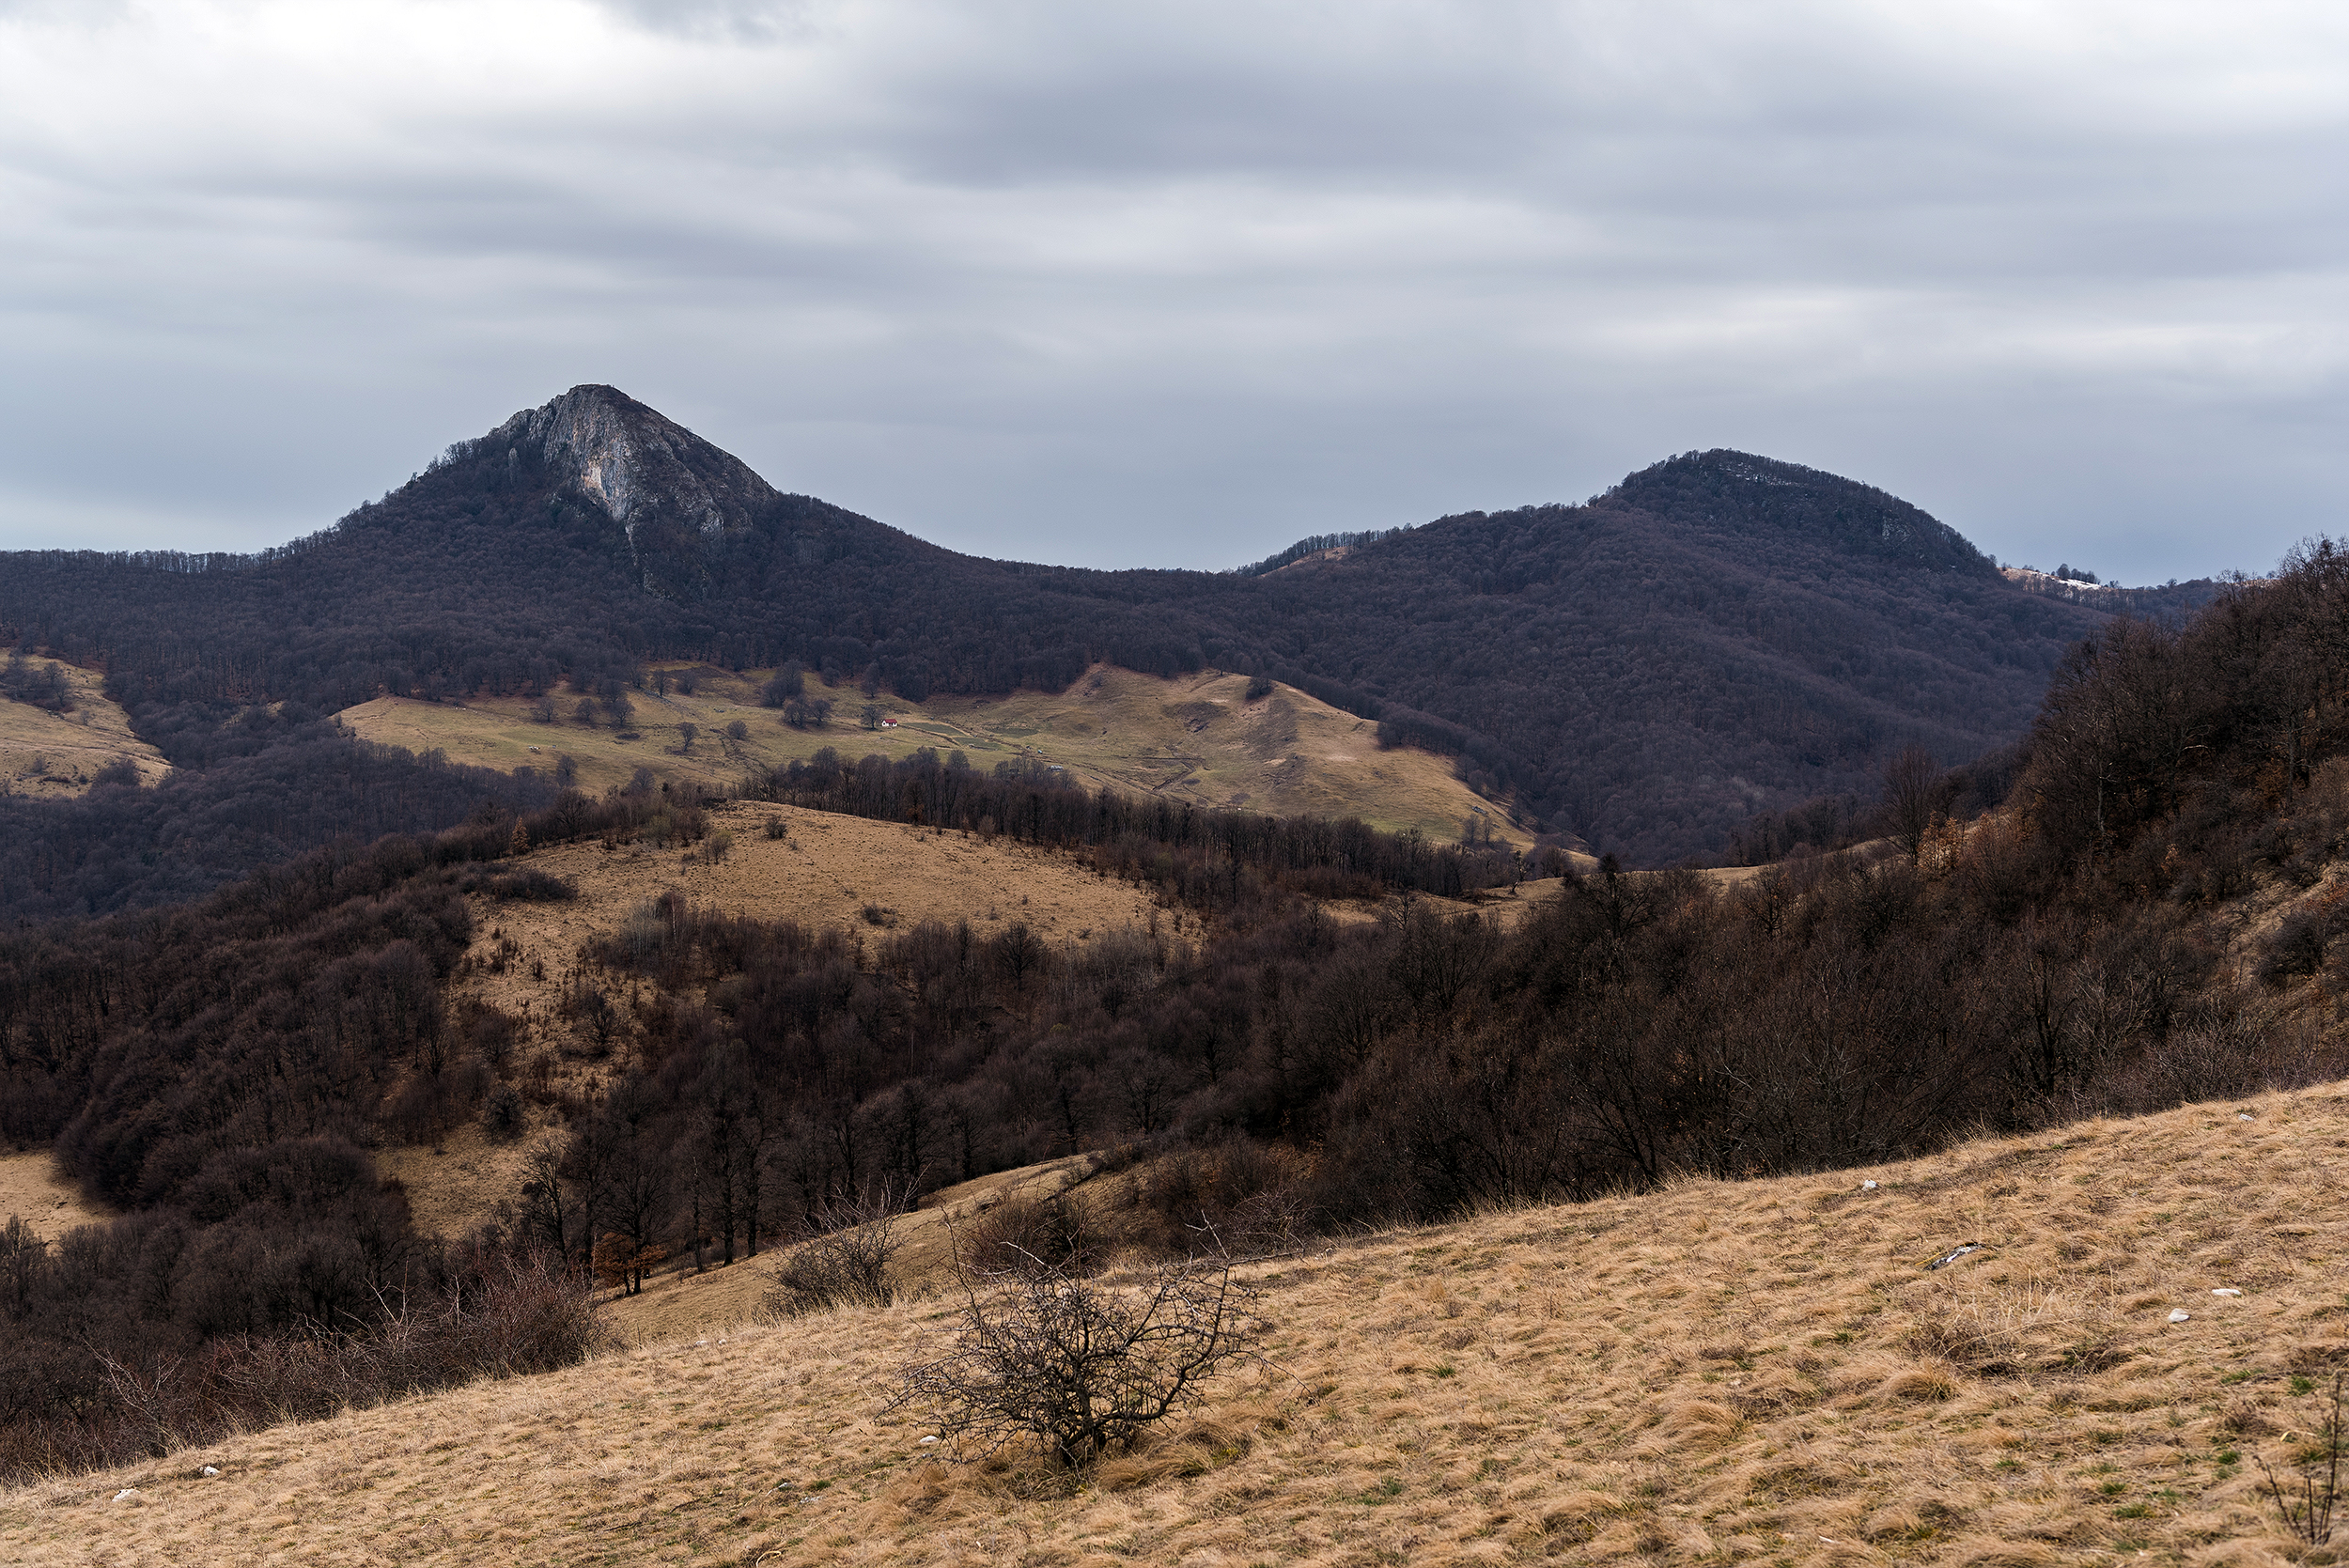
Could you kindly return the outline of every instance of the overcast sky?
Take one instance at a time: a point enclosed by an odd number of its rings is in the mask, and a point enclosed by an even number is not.
[[[2349,9],[2331,5],[1766,0],[1597,3],[972,0],[963,4],[468,0],[464,4],[0,1],[0,545],[250,549],[319,528],[460,440],[581,381],[611,381],[740,456],[767,476],[966,551],[1081,564],[1230,567],[1312,534],[1587,495],[1674,451],[1733,445],[1862,478],[1923,505],[2003,560],[2082,566],[2133,582],[2267,566],[2296,537],[2341,531],[2349,462]]]

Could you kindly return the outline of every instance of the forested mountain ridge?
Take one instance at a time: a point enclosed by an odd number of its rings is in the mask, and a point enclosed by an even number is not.
[[[701,659],[739,670],[798,660],[835,680],[864,678],[906,695],[1066,688],[1097,660],[1165,676],[1210,667],[1274,676],[1382,724],[1383,738],[1459,755],[1465,777],[1526,814],[1650,864],[1713,848],[1750,811],[1864,786],[1890,753],[1918,743],[1952,763],[2018,737],[2062,650],[2107,617],[2015,588],[1953,530],[1885,492],[1812,470],[1735,452],[1687,453],[1641,472],[1588,505],[1453,516],[1263,574],[1082,570],[965,557],[814,498],[779,492],[736,459],[610,387],[586,386],[452,448],[424,474],[310,538],[251,558],[22,551],[0,558],[0,637],[107,671],[111,689],[134,715],[186,705],[288,702],[327,713],[386,692],[428,698],[621,691],[647,659]]]
[[[1099,1230],[1041,1216],[998,1236],[1077,1269],[1115,1250],[1178,1256],[1200,1234],[1273,1239],[1660,1185],[1681,1172],[1736,1177],[1850,1169],[1932,1149],[1972,1128],[2014,1132],[2341,1076],[2349,979],[2349,555],[2320,542],[2176,629],[2124,618],[2070,647],[2046,691],[2009,805],[1972,816],[1930,768],[1885,778],[1901,849],[1802,857],[1750,878],[1573,870],[1542,854],[1080,788],[1033,761],[990,770],[926,745],[895,761],[831,749],[744,776],[724,806],[646,776],[593,799],[543,779],[362,748],[303,704],[142,698],[138,717],[176,771],[149,791],[128,761],[73,803],[106,829],[61,839],[62,815],[0,818],[0,872],[100,850],[167,877],[220,869],[104,827],[179,815],[177,845],[272,844],[283,862],[176,909],[0,925],[0,1144],[50,1149],[86,1196],[121,1216],[57,1241],[0,1226],[0,1477],[38,1474],[582,1354],[585,1274],[631,1291],[667,1259],[717,1267],[836,1222],[848,1194],[912,1198],[960,1179],[1113,1146],[1155,1162]],[[1662,516],[1615,497],[1425,526],[1242,593],[1196,574],[1168,581],[1276,660],[1338,660],[1385,601],[1422,617],[1380,672],[1408,670],[1416,635],[1457,689],[1519,678],[1524,645],[1613,647],[1641,615],[1668,624],[1656,669],[1788,672],[1853,705],[1930,670],[1982,669],[2074,608],[2021,597],[1865,487],[1733,454],[1674,459]],[[735,567],[840,582],[774,548],[792,498],[755,504],[746,529],[688,512],[708,597],[647,595],[639,541],[538,449],[460,453],[335,540],[176,579],[226,605],[250,583],[350,582],[435,540],[525,573],[499,530],[579,542],[554,564],[648,618],[728,600]],[[428,1147],[459,1125],[521,1146],[510,1209],[455,1249],[429,1238],[369,1150]],[[722,866],[821,881],[797,841],[853,817],[882,826],[819,926],[712,900]],[[950,924],[882,903],[921,856],[1005,897]],[[1006,870],[1005,845],[1102,895],[1067,941]],[[413,599],[468,633],[461,608],[518,603],[506,581],[462,598],[439,562]],[[1328,616],[1331,640],[1285,650],[1239,615],[1268,616]],[[906,544],[916,589],[955,582],[961,559]],[[227,657],[138,679],[252,677]],[[385,621],[381,657],[445,657]],[[582,672],[588,722],[628,699]],[[333,608],[310,599],[280,618],[303,637]],[[61,684],[18,668],[17,689],[54,703]],[[347,838],[287,857],[303,833],[339,825]],[[459,827],[360,839],[463,811]],[[1386,726],[1449,723],[1390,702]],[[350,673],[284,667],[320,691]]]
[[[1871,796],[1883,758],[1915,743],[1953,763],[2018,737],[2065,648],[2107,617],[2015,589],[1955,531],[1882,491],[1812,470],[1730,451],[1668,458],[1586,505],[1460,515],[1254,580],[1255,611],[1276,650],[1377,693],[1390,732],[1459,751],[1562,826],[1636,862],[1655,863],[1715,845],[1747,814],[1796,799],[1850,791]]]

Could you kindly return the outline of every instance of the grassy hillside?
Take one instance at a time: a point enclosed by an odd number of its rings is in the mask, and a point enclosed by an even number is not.
[[[638,846],[609,852],[594,842],[534,849],[519,863],[573,882],[579,896],[564,903],[498,905],[475,895],[476,935],[471,951],[485,967],[506,943],[503,972],[472,975],[465,986],[510,1011],[545,1009],[560,976],[590,936],[618,930],[643,903],[668,890],[721,912],[878,933],[932,920],[968,920],[987,934],[1018,921],[1054,944],[1150,921],[1158,909],[1145,890],[1090,873],[1065,857],[1019,844],[778,805],[730,801],[709,810],[711,830],[732,835],[724,859],[712,863],[702,850],[665,853]],[[784,836],[769,837],[769,822],[781,824]],[[544,964],[546,977],[533,978],[532,964]]]
[[[1657,1195],[1527,1211],[1383,1236],[1250,1269],[1265,1288],[1279,1371],[1233,1379],[1174,1439],[1067,1492],[1025,1467],[949,1466],[923,1446],[924,1421],[881,1413],[894,1368],[941,1347],[952,1304],[935,1298],[613,1352],[571,1372],[457,1391],[0,1493],[0,1558],[31,1565],[142,1561],[879,1563],[1871,1562],[2331,1561],[2292,1549],[2255,1488],[2257,1456],[2285,1465],[2319,1418],[2316,1382],[2349,1358],[2339,1262],[2349,1243],[2340,1149],[2349,1146],[2349,1095],[2335,1087],[1961,1146],[1907,1165],[1747,1184],[1687,1183]],[[1937,1272],[1926,1263],[1967,1241],[1983,1248]]]
[[[103,1221],[108,1216],[59,1175],[54,1157],[47,1149],[0,1155],[0,1224],[12,1218],[21,1218],[44,1238],[52,1241],[76,1226]]]
[[[911,827],[783,806],[734,803],[712,808],[711,826],[734,841],[723,861],[631,847],[609,852],[593,843],[533,849],[520,863],[574,883],[579,896],[562,904],[500,903],[474,894],[474,936],[456,995],[486,1001],[521,1019],[516,1049],[560,1059],[574,1031],[561,1017],[561,993],[589,939],[618,931],[645,903],[670,890],[719,911],[812,926],[847,926],[875,937],[928,920],[969,920],[983,936],[1020,922],[1055,947],[1122,927],[1146,925],[1159,911],[1143,889],[1088,873],[1066,858],[1004,840],[988,844],[963,833],[938,836]],[[390,1146],[377,1153],[378,1164],[405,1185],[419,1227],[453,1237],[467,1234],[519,1190],[528,1140],[494,1143],[468,1126],[432,1146]],[[598,1088],[626,1064],[614,1060],[599,1064],[568,1063],[564,1072],[580,1090]],[[786,837],[769,838],[767,822],[784,823]]]
[[[127,714],[103,695],[103,675],[61,664],[75,706],[62,715],[23,702],[0,701],[0,792],[40,798],[66,798],[86,794],[100,769],[126,757],[138,768],[142,784],[151,785],[171,770],[160,753],[132,733]]]
[[[572,883],[578,896],[561,903],[498,902],[480,893],[471,896],[474,934],[452,996],[484,1001],[520,1020],[515,1049],[564,1059],[576,1029],[562,1015],[562,994],[588,940],[620,931],[650,900],[674,890],[699,907],[765,920],[790,920],[811,928],[842,925],[874,939],[928,921],[969,921],[982,938],[1019,922],[1056,949],[1158,921],[1180,931],[1192,917],[1160,908],[1143,887],[1093,874],[1066,857],[1028,846],[786,806],[734,801],[710,808],[711,829],[732,836],[724,860],[632,846],[608,852],[595,842],[534,848],[516,862]],[[386,1146],[377,1163],[404,1184],[420,1228],[454,1237],[469,1233],[520,1188],[528,1141],[492,1141],[466,1126],[431,1146]],[[1560,887],[1549,878],[1480,895],[1474,904],[1423,897],[1420,904],[1451,915],[1478,911],[1502,930],[1513,929]],[[567,1060],[564,1074],[578,1090],[599,1088],[626,1064],[618,1059],[599,1064]],[[1380,906],[1347,900],[1326,906],[1334,919],[1350,926],[1377,919]],[[690,1310],[696,1322],[718,1310],[695,1304]],[[784,837],[769,837],[770,821],[783,824]]]
[[[737,675],[698,666],[654,666],[668,676],[691,669],[697,680],[694,693],[633,694],[638,740],[571,721],[576,697],[557,702],[559,723],[536,723],[521,699],[481,698],[439,704],[384,696],[345,710],[341,718],[361,737],[505,770],[526,765],[552,770],[561,754],[574,758],[582,785],[593,791],[626,782],[640,766],[666,778],[723,785],[750,767],[770,768],[831,746],[846,756],[904,756],[924,746],[965,752],[976,768],[1025,756],[1063,768],[1086,785],[1278,815],[1355,815],[1387,831],[1415,829],[1439,843],[1457,840],[1470,816],[1481,815],[1499,838],[1522,846],[1531,840],[1454,776],[1451,763],[1425,751],[1378,749],[1375,725],[1286,686],[1251,703],[1247,676],[1211,673],[1170,680],[1098,665],[1064,692],[940,697],[917,705],[885,693],[872,700],[893,727],[867,730],[860,720],[867,700],[853,685],[828,687],[810,675],[809,691],[835,704],[831,723],[794,730],[756,701],[768,671]],[[681,747],[680,722],[696,724],[699,734],[690,752]],[[748,738],[730,743],[722,732],[739,721]]]
[[[893,1221],[893,1234],[899,1246],[894,1266],[910,1293],[939,1295],[952,1283],[955,1229],[1001,1203],[1034,1203],[1073,1192],[1080,1205],[1114,1184],[1097,1178],[1097,1157],[1081,1155],[988,1175],[926,1195],[917,1209]],[[770,1250],[755,1259],[697,1274],[681,1271],[658,1277],[634,1297],[614,1292],[599,1305],[601,1314],[619,1343],[630,1346],[663,1344],[708,1334],[730,1333],[762,1317],[778,1252]]]

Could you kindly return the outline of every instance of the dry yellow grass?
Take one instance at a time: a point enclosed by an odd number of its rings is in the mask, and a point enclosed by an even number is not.
[[[515,862],[573,881],[580,896],[567,903],[475,902],[475,956],[486,959],[510,942],[505,974],[476,976],[461,987],[515,1013],[525,1011],[542,1034],[551,1029],[553,997],[586,939],[615,929],[646,902],[673,890],[698,906],[770,921],[789,920],[809,927],[842,926],[877,940],[926,920],[967,921],[989,937],[1019,922],[1055,945],[1149,922],[1160,912],[1149,894],[1132,884],[1091,873],[1065,856],[1009,841],[756,802],[730,802],[710,809],[710,829],[732,834],[732,847],[723,861],[711,864],[698,854],[630,847],[608,851],[595,842],[536,848]],[[788,836],[770,839],[764,824],[781,820]]]
[[[0,1224],[11,1217],[23,1219],[41,1237],[52,1240],[76,1226],[102,1221],[108,1215],[89,1203],[79,1191],[58,1175],[53,1157],[45,1150],[0,1155]]]
[[[771,1244],[759,1257],[697,1273],[679,1271],[655,1277],[637,1296],[613,1295],[602,1304],[605,1322],[628,1344],[652,1344],[731,1330],[760,1316],[780,1249]],[[1079,1188],[1094,1173],[1090,1156],[1077,1156],[986,1176],[929,1194],[916,1210],[893,1221],[898,1250],[894,1264],[897,1276],[919,1293],[933,1293],[951,1281],[954,1226],[980,1215],[1000,1202],[1037,1201]]]
[[[1747,1184],[1686,1182],[1651,1196],[1535,1209],[1363,1241],[1250,1270],[1266,1288],[1280,1374],[1233,1379],[1190,1441],[1112,1465],[1073,1493],[937,1462],[919,1419],[881,1413],[894,1367],[941,1347],[952,1305],[938,1298],[615,1352],[563,1374],[474,1388],[0,1493],[0,1560],[21,1564],[766,1562],[928,1564],[1647,1562],[2279,1563],[2295,1557],[2253,1490],[2252,1455],[2286,1458],[2319,1403],[2294,1382],[2349,1358],[2343,1310],[2349,1094],[2336,1087],[1965,1145],[1904,1166]],[[1927,1259],[1975,1239],[1984,1249],[1934,1273]]]
[[[388,1145],[376,1151],[373,1157],[381,1174],[399,1180],[405,1189],[415,1229],[451,1240],[465,1237],[493,1217],[499,1205],[516,1201],[525,1179],[525,1163],[534,1140],[525,1136],[502,1142],[488,1139],[476,1125],[455,1127],[435,1145]]]
[[[616,930],[649,900],[674,890],[699,906],[766,920],[791,920],[812,927],[844,926],[876,942],[926,920],[968,921],[984,936],[1020,923],[1055,946],[1174,917],[1132,884],[1090,873],[1066,857],[1031,846],[796,808],[737,801],[711,809],[712,827],[734,836],[728,857],[714,865],[692,854],[575,844],[537,848],[515,862],[574,881],[580,896],[555,905],[474,899],[475,969],[452,987],[457,998],[475,997],[522,1019],[518,1050],[562,1051],[575,1033],[560,1014],[560,994],[589,939]],[[474,1127],[459,1128],[436,1145],[380,1150],[377,1164],[404,1184],[418,1228],[454,1238],[470,1232],[520,1189],[526,1149],[548,1124],[538,1111],[527,1136],[504,1143],[489,1142]],[[570,1063],[564,1076],[583,1090],[593,1088],[627,1061],[624,1048],[603,1065]],[[771,818],[785,822],[789,836],[770,840],[763,825]],[[503,952],[502,973],[486,968]],[[886,924],[877,924],[864,913],[869,905]]]
[[[558,703],[565,722],[550,726],[532,722],[524,700],[487,698],[443,705],[386,696],[346,709],[339,717],[361,737],[422,753],[439,747],[454,761],[508,770],[526,765],[552,769],[560,753],[574,757],[582,785],[595,792],[626,782],[640,766],[663,778],[723,786],[752,766],[770,768],[830,746],[850,759],[872,753],[902,758],[922,747],[963,751],[977,768],[1028,754],[1063,768],[1086,786],[1284,815],[1354,815],[1387,831],[1417,830],[1438,841],[1456,840],[1470,815],[1484,811],[1500,837],[1521,846],[1531,840],[1453,776],[1448,761],[1416,750],[1379,751],[1375,725],[1283,685],[1255,703],[1245,700],[1248,676],[1213,673],[1168,680],[1100,665],[1063,693],[1025,691],[996,697],[941,696],[917,706],[888,694],[876,699],[895,727],[863,730],[856,717],[867,700],[852,686],[827,687],[810,676],[810,690],[835,702],[834,721],[822,730],[793,730],[754,704],[765,671],[738,675],[696,666],[696,693],[632,694],[640,740],[568,722],[575,697]],[[719,732],[739,719],[750,731],[747,740],[729,745]],[[680,722],[696,723],[700,733],[690,754],[680,750]]]
[[[64,798],[86,794],[95,774],[111,763],[127,757],[138,768],[143,784],[153,785],[171,770],[160,753],[132,733],[127,713],[102,694],[102,675],[60,664],[77,706],[62,716],[19,702],[0,700],[0,792],[44,798]]]

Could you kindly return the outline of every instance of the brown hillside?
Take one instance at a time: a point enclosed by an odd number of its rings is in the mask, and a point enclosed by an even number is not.
[[[1168,680],[1100,665],[1063,693],[1023,691],[997,697],[942,696],[918,706],[888,694],[874,699],[893,726],[867,730],[860,720],[866,699],[852,686],[828,687],[810,675],[809,691],[835,704],[830,723],[796,730],[755,704],[766,671],[738,675],[702,666],[653,666],[671,680],[689,668],[696,677],[695,693],[632,693],[636,740],[571,721],[576,696],[558,700],[559,723],[536,723],[523,699],[483,698],[438,704],[387,696],[344,710],[340,718],[360,737],[507,771],[525,765],[552,770],[562,754],[574,758],[582,786],[595,792],[625,782],[642,766],[663,779],[723,787],[752,767],[770,768],[831,746],[848,758],[877,753],[898,759],[924,746],[965,753],[975,768],[1027,756],[1063,768],[1087,786],[1281,815],[1353,815],[1386,831],[1416,830],[1439,842],[1457,840],[1470,817],[1481,815],[1498,838],[1524,846],[1531,840],[1454,776],[1448,761],[1423,751],[1378,749],[1375,725],[1284,685],[1251,703],[1247,676],[1214,673]],[[699,733],[689,753],[677,726],[690,721]],[[750,734],[731,742],[722,732],[739,721]]]
[[[710,1333],[730,1332],[761,1317],[780,1249],[771,1246],[757,1258],[698,1274],[680,1271],[655,1278],[634,1297],[614,1294],[602,1303],[602,1313],[615,1335],[627,1344],[657,1344]],[[953,1265],[953,1227],[976,1217],[1001,1202],[1035,1202],[1081,1188],[1089,1192],[1096,1161],[1093,1156],[1081,1155],[977,1178],[927,1195],[916,1210],[893,1220],[893,1234],[900,1248],[895,1263],[897,1276],[921,1294],[933,1294],[950,1281]]]
[[[103,695],[103,675],[60,664],[76,706],[61,715],[21,702],[0,700],[0,792],[42,798],[61,798],[86,794],[95,774],[113,762],[127,757],[138,768],[143,784],[153,785],[171,770],[160,753],[132,733],[127,713]],[[48,661],[35,659],[36,667]]]
[[[943,1344],[952,1304],[935,1298],[614,1353],[569,1373],[469,1389],[0,1493],[0,1559],[30,1565],[158,1562],[1236,1563],[1703,1562],[2023,1564],[2137,1560],[2260,1565],[2332,1560],[2292,1550],[2256,1490],[2255,1456],[2286,1466],[2318,1419],[2317,1382],[2349,1360],[2339,1260],[2349,1247],[2341,1150],[2349,1147],[2349,1095],[2336,1087],[1969,1144],[1902,1166],[1747,1184],[1688,1183],[1656,1195],[1536,1209],[1385,1236],[1248,1270],[1266,1289],[1278,1372],[1232,1380],[1182,1442],[1109,1467],[1075,1493],[940,1463],[918,1418],[881,1414],[894,1369]],[[1983,1247],[1937,1272],[1927,1263],[1968,1241]]]
[[[565,903],[496,902],[475,894],[473,961],[452,996],[477,998],[522,1019],[518,1054],[568,1058],[562,1073],[585,1089],[615,1068],[625,1053],[599,1065],[575,1060],[576,1032],[561,1014],[560,997],[587,940],[619,930],[644,904],[671,890],[700,905],[758,919],[848,928],[876,939],[925,921],[969,921],[985,935],[1019,922],[1055,946],[1167,918],[1143,889],[1086,871],[1066,857],[1029,846],[784,806],[734,801],[710,808],[711,831],[731,834],[731,849],[715,864],[701,854],[630,847],[608,851],[595,842],[537,848],[513,862],[570,880],[580,895]],[[497,1144],[466,1126],[433,1146],[392,1146],[378,1153],[379,1166],[404,1184],[419,1228],[457,1237],[480,1224],[519,1188],[529,1138]],[[783,822],[787,837],[769,838],[765,824]]]
[[[11,1218],[21,1218],[43,1239],[54,1240],[76,1226],[102,1221],[108,1215],[90,1204],[78,1189],[58,1175],[54,1157],[45,1150],[0,1155],[0,1224]]]
[[[580,895],[563,903],[500,902],[474,895],[474,940],[452,996],[483,1001],[522,1020],[517,1053],[568,1057],[563,1072],[584,1089],[613,1068],[576,1060],[576,1030],[561,1015],[561,994],[589,939],[616,932],[647,902],[669,891],[729,913],[850,929],[875,940],[926,920],[969,921],[984,935],[1019,921],[1053,944],[1072,943],[1158,920],[1180,931],[1191,916],[1160,908],[1144,890],[1089,872],[1068,858],[1035,846],[784,806],[728,801],[710,808],[711,830],[732,835],[727,857],[713,864],[700,853],[577,844],[535,848],[512,862],[574,882]],[[385,1173],[404,1183],[419,1228],[456,1237],[481,1224],[519,1189],[530,1138],[500,1143],[464,1126],[432,1146],[389,1146],[376,1156]],[[1423,900],[1450,912],[1475,912],[1510,928],[1559,886],[1553,878],[1480,894],[1475,901]],[[1336,918],[1355,923],[1378,919],[1380,904],[1349,900],[1330,907]],[[732,1307],[684,1306],[695,1321]],[[709,1287],[713,1274],[686,1281],[688,1295]],[[783,822],[787,837],[769,838],[768,821]],[[537,1111],[534,1133],[554,1125]]]
[[[1019,922],[1058,944],[1128,925],[1146,924],[1159,911],[1149,894],[1131,884],[1098,876],[1049,850],[1003,840],[755,802],[725,802],[709,808],[710,831],[731,834],[731,848],[714,864],[698,849],[682,853],[635,846],[608,851],[596,842],[537,848],[516,862],[574,882],[579,897],[563,903],[475,902],[475,957],[486,965],[509,942],[504,972],[475,975],[464,988],[549,1029],[552,1000],[584,940],[618,928],[639,906],[667,891],[727,913],[813,926],[844,926],[875,936],[926,921],[967,921],[989,934]],[[786,837],[769,838],[767,822],[782,822]]]
[[[568,1057],[563,1075],[587,1089],[613,1069],[577,1061],[577,1031],[561,1014],[562,994],[590,939],[618,932],[646,903],[670,891],[727,913],[850,930],[874,940],[926,921],[969,921],[984,936],[1019,922],[1057,946],[1159,922],[1174,934],[1197,930],[1193,913],[1162,908],[1143,889],[1097,875],[1050,848],[791,807],[735,800],[709,807],[710,828],[732,839],[724,860],[712,863],[703,852],[576,844],[536,848],[511,862],[571,881],[580,895],[562,903],[503,902],[474,895],[474,940],[452,997],[478,999],[521,1019],[518,1051]],[[379,1165],[405,1185],[419,1227],[454,1237],[478,1226],[520,1188],[528,1139],[498,1144],[461,1127],[432,1147],[391,1147],[378,1154]],[[1455,915],[1475,914],[1509,930],[1562,885],[1554,877],[1483,892],[1462,901],[1415,896],[1416,902]],[[1327,907],[1342,922],[1366,924],[1394,910],[1400,899],[1336,901]],[[786,837],[769,838],[768,822],[782,822]],[[539,1111],[533,1131],[554,1125]]]

